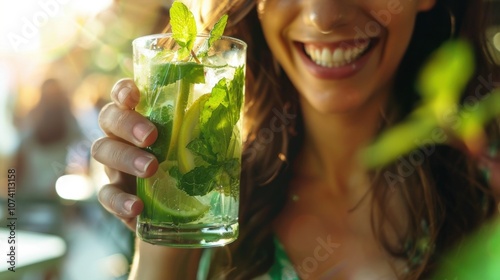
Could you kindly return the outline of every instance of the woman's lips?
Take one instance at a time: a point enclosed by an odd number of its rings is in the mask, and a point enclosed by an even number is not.
[[[375,37],[370,39],[345,41],[327,44],[325,43],[304,43],[296,42],[295,44],[301,57],[304,62],[307,69],[315,76],[321,79],[341,79],[349,77],[360,71],[367,62],[378,40]]]

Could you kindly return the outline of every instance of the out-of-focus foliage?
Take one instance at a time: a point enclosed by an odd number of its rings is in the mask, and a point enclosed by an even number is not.
[[[442,269],[437,273],[433,279],[438,280],[447,279],[454,280],[465,279],[496,280],[500,279],[500,221],[495,221],[497,222],[484,227],[469,239],[457,249],[442,259]]]
[[[421,139],[431,139],[438,144],[442,144],[439,139],[433,139],[432,133],[439,129],[445,137],[441,137],[442,141],[449,139],[456,139],[468,144],[477,139],[482,132],[483,126],[495,116],[500,115],[500,90],[496,90],[487,94],[481,99],[469,100],[466,106],[460,104],[461,95],[467,83],[471,79],[474,72],[474,55],[471,47],[467,42],[460,40],[453,40],[445,43],[434,53],[422,70],[418,82],[418,90],[421,96],[421,103],[405,120],[380,135],[378,139],[362,153],[362,158],[366,166],[370,168],[383,166],[418,148]]]

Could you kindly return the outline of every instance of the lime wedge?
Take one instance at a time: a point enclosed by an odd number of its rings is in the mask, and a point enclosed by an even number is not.
[[[146,211],[149,211],[154,220],[165,222],[183,223],[195,221],[204,215],[209,210],[209,206],[205,205],[196,198],[189,195],[176,187],[178,181],[170,176],[169,175],[167,169],[172,165],[170,161],[165,161],[160,166],[156,174],[148,180],[152,183],[152,186],[144,188],[143,197],[144,202],[147,207]],[[153,194],[156,199],[152,200]]]
[[[204,94],[197,99],[190,107],[187,111],[184,117],[182,125],[180,129],[177,148],[178,146],[177,154],[179,166],[179,169],[182,174],[185,174],[195,168],[198,161],[195,156],[186,146],[194,139],[198,137],[200,133],[200,129],[199,124],[201,111],[203,110],[203,106],[210,96],[210,94]]]

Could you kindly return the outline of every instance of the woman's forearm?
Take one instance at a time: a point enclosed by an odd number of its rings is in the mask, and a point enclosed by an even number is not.
[[[136,249],[129,278],[129,280],[149,280],[192,279],[196,279],[198,265],[201,254],[201,249],[183,249],[173,248],[157,245],[153,245],[136,239]]]

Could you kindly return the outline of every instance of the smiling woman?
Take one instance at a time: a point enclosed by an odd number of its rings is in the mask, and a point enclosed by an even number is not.
[[[377,133],[381,111],[388,117],[393,116],[396,107],[387,107],[387,104],[399,103],[401,119],[417,98],[411,81],[428,54],[450,36],[451,30],[448,13],[442,2],[426,1],[372,1],[363,5],[344,1],[279,1],[268,0],[259,2],[258,13],[268,44],[276,59],[298,91],[306,138],[311,134],[313,142],[303,145],[303,150],[327,154],[328,158],[311,159],[311,165],[299,163],[294,176],[305,172],[306,178],[324,178],[335,176],[352,180],[356,173],[351,171],[351,175],[342,175],[357,168],[348,166],[354,152],[349,153],[349,149],[356,141],[371,133]],[[426,258],[435,259],[437,253],[431,258],[430,252],[414,246],[420,244],[437,233],[420,222],[425,216],[410,217],[409,237],[396,237],[408,240],[403,251],[395,244],[388,250],[397,256],[407,256],[411,261],[403,271],[414,267],[408,277],[420,277],[425,268]],[[311,206],[305,206],[300,212],[291,212],[296,206],[285,207],[274,221],[274,229],[293,263],[299,264],[313,253],[296,251],[294,244],[307,242],[305,236],[320,236],[316,234],[308,234],[291,239],[286,232],[296,232],[295,220],[302,212],[311,213]],[[437,155],[444,152],[440,146],[440,151],[417,167],[418,171],[404,181],[401,196],[406,197],[422,197],[428,184],[443,185],[435,190],[440,193],[449,185],[457,186],[452,180],[441,178],[437,183],[430,178],[415,176],[432,166],[441,165]],[[391,207],[382,207],[381,211],[399,212],[408,206],[409,214],[421,208],[409,200],[401,205],[394,196],[384,192],[381,186],[371,186],[374,198],[390,201]],[[269,213],[269,207],[257,209],[266,203],[257,204],[257,198],[270,197],[268,203],[278,203],[280,194],[278,177],[276,182],[274,196],[263,190],[257,190],[254,198],[246,198],[259,206],[248,207],[254,211],[248,217],[250,223],[258,213]],[[341,242],[342,231],[336,232],[337,240],[354,259],[366,256],[368,252],[356,252],[348,241]],[[316,277],[338,260],[332,257],[313,271],[306,272],[308,277]],[[375,231],[387,246],[392,243],[390,234],[383,227],[374,226]],[[293,201],[304,201],[307,195],[296,195],[302,191],[292,185],[288,192]],[[367,269],[371,266],[353,260],[358,266],[344,267],[344,271],[363,273],[361,267]],[[394,227],[405,223],[405,215],[390,218],[391,214],[386,216]],[[463,4],[449,5],[463,21]],[[360,207],[350,219],[358,220],[362,223],[366,220],[355,214],[364,208]],[[285,86],[273,90],[289,94],[293,92]],[[331,162],[337,158],[338,164],[325,168],[323,164]],[[257,41],[258,33],[253,32],[247,37]],[[311,179],[307,179],[307,193],[311,193]],[[384,95],[384,87],[388,100],[379,99],[376,95]],[[249,55],[263,62],[263,55]],[[339,128],[342,123],[348,123],[349,129]],[[341,212],[343,209],[333,208],[330,213]],[[354,134],[360,123],[364,129]],[[311,198],[312,203],[321,203],[318,198]],[[243,249],[246,238],[242,237],[240,245]],[[401,170],[400,162],[391,168]],[[253,174],[268,174],[262,169]],[[288,161],[294,155],[290,147]],[[325,211],[324,205],[314,217]],[[272,95],[261,94],[262,98],[268,99]],[[350,74],[336,77],[344,71]],[[425,205],[445,203],[436,201]],[[371,184],[378,182],[375,175]],[[346,220],[347,224],[353,225],[353,221]],[[333,113],[337,114],[336,118],[329,117]],[[354,188],[362,189],[363,183]],[[393,263],[397,267],[401,264],[397,261]],[[282,100],[291,100],[284,95]],[[267,162],[262,157],[258,162]],[[263,223],[261,218],[255,225]],[[264,79],[270,79],[267,72]],[[302,162],[309,158],[299,158]],[[457,169],[453,174],[461,174]],[[286,8],[287,13],[279,12]],[[406,49],[411,44],[411,51]],[[332,220],[325,216],[325,221]],[[257,93],[263,89],[256,88]],[[343,255],[340,249],[337,254]]]
[[[378,114],[379,109],[385,101],[396,70],[410,41],[415,19],[418,13],[432,8],[434,1],[399,1],[399,10],[391,7],[391,11],[396,12],[383,22],[377,22],[373,15],[375,11],[387,11],[388,1],[371,1],[364,4],[346,3],[339,1],[320,1],[307,4],[291,1],[266,1],[261,8],[260,18],[267,41],[276,58],[298,90],[305,102],[319,111],[326,112],[360,110],[368,101],[380,103],[374,107],[378,110],[372,112]],[[307,55],[307,49],[315,49],[318,56]],[[288,13],[277,13],[286,6]],[[326,29],[328,34],[324,34]]]

